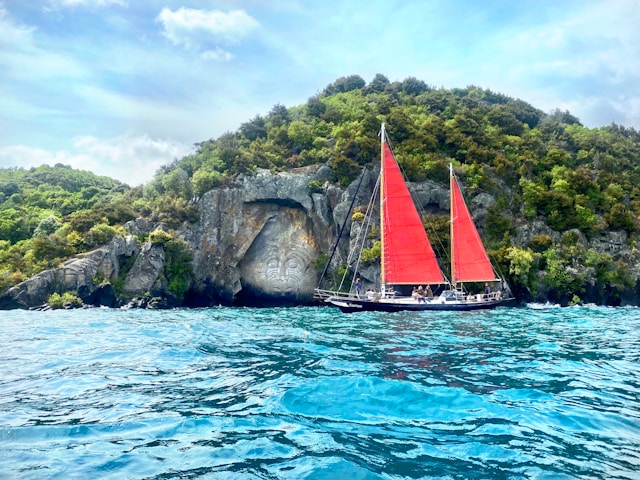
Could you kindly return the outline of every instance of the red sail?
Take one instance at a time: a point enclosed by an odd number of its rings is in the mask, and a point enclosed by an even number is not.
[[[386,141],[383,141],[383,183],[382,187],[383,203],[383,214],[382,218],[383,228],[384,266],[384,282],[390,284],[416,284],[445,283],[423,225],[397,163]]]
[[[452,282],[465,282],[488,281],[497,280],[493,269],[469,211],[465,203],[456,179],[452,175],[451,183],[452,248],[453,265],[452,270]]]

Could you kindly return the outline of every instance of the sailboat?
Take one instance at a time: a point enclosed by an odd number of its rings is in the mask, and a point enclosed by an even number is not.
[[[379,311],[391,312],[406,310],[420,311],[427,310],[445,310],[462,311],[494,308],[512,299],[509,289],[493,268],[463,197],[459,184],[450,165],[450,206],[451,265],[450,278],[446,278],[441,269],[412,197],[390,146],[383,122],[381,130],[381,168],[374,195],[379,193],[380,229],[381,235],[380,288],[375,291],[353,291],[345,292],[316,289],[316,298],[339,308],[344,312]],[[486,289],[478,293],[468,293],[464,288],[467,283],[484,284]],[[431,285],[443,289],[437,296],[421,293],[420,289],[426,285],[431,293]],[[395,289],[404,290],[417,286],[411,294],[399,295]]]

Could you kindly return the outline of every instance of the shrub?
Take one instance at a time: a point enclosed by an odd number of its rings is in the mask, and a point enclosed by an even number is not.
[[[352,214],[352,221],[356,222],[360,222],[364,221],[365,217],[366,216],[362,213],[357,211]]]
[[[153,230],[149,235],[149,241],[154,245],[164,245],[174,238],[168,233],[162,230]]]
[[[361,261],[366,264],[367,263],[371,263],[376,260],[380,259],[381,255],[381,241],[376,241],[370,249],[363,249],[361,255]]]
[[[193,256],[186,242],[179,239],[175,239],[166,242],[164,245],[165,251],[165,273],[169,282],[168,289],[177,299],[181,303],[193,277],[193,271],[192,264]]]
[[[532,238],[528,245],[533,251],[538,253],[542,253],[549,249],[553,245],[553,241],[551,237],[545,234],[540,234],[542,235],[537,235]]]
[[[518,279],[522,284],[526,284],[528,276],[534,263],[534,253],[529,249],[523,249],[516,246],[512,246],[507,249],[506,257],[509,262],[509,272],[513,277],[514,279]]]
[[[64,308],[67,304],[74,308],[80,307],[82,306],[82,302],[80,298],[70,292],[66,292],[61,295],[57,293],[54,293],[48,297],[48,301],[49,306],[53,309],[57,309]]]
[[[225,175],[217,171],[209,171],[202,168],[194,173],[192,181],[195,195],[201,195],[219,186],[225,180]]]
[[[324,181],[322,180],[310,180],[308,183],[308,187],[309,193],[322,193],[323,191]]]
[[[61,225],[58,219],[53,215],[49,215],[41,220],[34,232],[33,237],[44,237],[49,235],[55,232]]]
[[[93,225],[90,229],[86,234],[85,243],[89,248],[91,248],[107,244],[109,242],[115,237],[117,232],[115,227],[110,226],[103,223]]]

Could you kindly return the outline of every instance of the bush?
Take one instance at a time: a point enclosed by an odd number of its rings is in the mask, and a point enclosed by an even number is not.
[[[363,249],[361,255],[361,260],[364,264],[371,263],[381,258],[381,241],[376,241],[370,249]]]
[[[225,174],[215,171],[208,171],[202,168],[194,173],[192,181],[195,195],[202,195],[222,184],[225,178]]]
[[[357,211],[352,214],[352,221],[356,222],[360,222],[364,221],[365,217],[366,216],[362,213]]]
[[[324,189],[324,183],[326,183],[322,180],[310,180],[308,183],[308,187],[309,193],[323,193]]]
[[[172,240],[174,238],[170,234],[164,231],[160,230],[153,230],[149,235],[149,241],[154,245],[164,245]]]
[[[540,253],[544,252],[553,246],[553,241],[550,236],[545,234],[535,235],[531,240],[528,245],[534,252]]]
[[[90,248],[96,247],[107,244],[109,242],[116,236],[116,228],[105,224],[101,223],[95,225],[90,228],[86,235],[85,244]]]
[[[61,225],[57,218],[53,215],[49,215],[40,221],[34,232],[33,237],[44,237],[49,235],[55,232]]]
[[[175,296],[179,303],[183,301],[185,292],[188,290],[193,274],[192,262],[193,258],[192,254],[187,244],[183,241],[178,239],[168,241],[164,244],[165,252],[165,274],[169,282],[168,289]]]
[[[507,248],[506,258],[509,262],[509,273],[522,284],[526,286],[528,276],[534,264],[535,256],[533,251],[529,249],[523,249],[516,246],[512,246]]]
[[[52,309],[59,309],[63,308],[68,305],[74,308],[81,307],[83,304],[80,298],[70,292],[66,292],[61,295],[57,293],[50,295],[47,302]]]

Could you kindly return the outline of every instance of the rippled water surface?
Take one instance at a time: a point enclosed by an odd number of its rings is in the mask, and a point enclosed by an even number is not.
[[[275,479],[402,479],[425,478],[460,479],[640,479],[640,309],[571,308],[510,309],[465,313],[342,314],[330,308],[262,309],[215,309],[158,311],[100,309],[46,312],[0,311],[0,478],[72,478],[155,479],[166,478]]]

